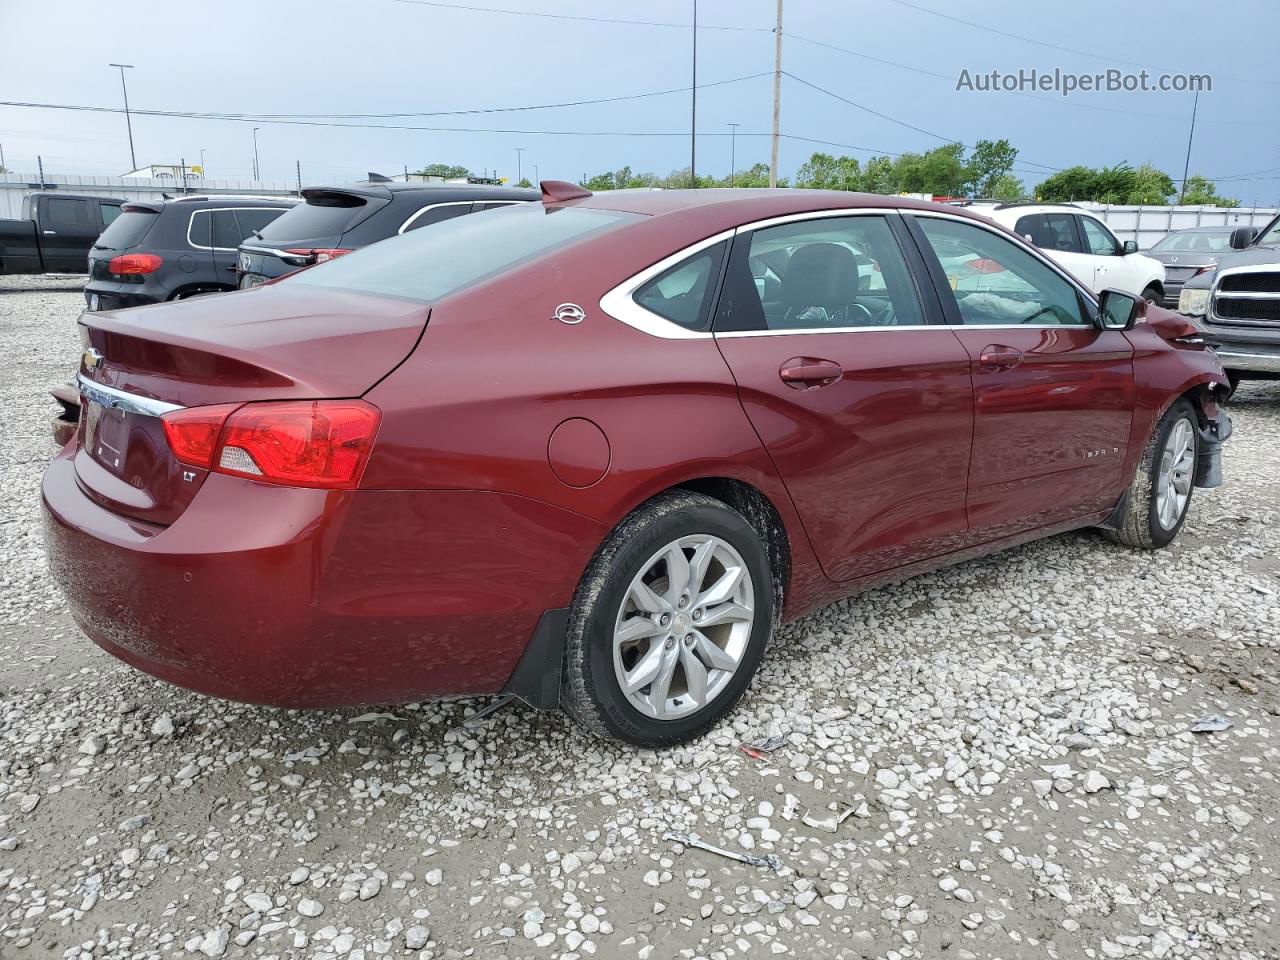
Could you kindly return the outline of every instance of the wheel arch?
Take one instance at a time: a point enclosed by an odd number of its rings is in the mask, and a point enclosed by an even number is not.
[[[207,281],[198,281],[183,285],[172,292],[168,299],[174,301],[182,299],[197,293],[213,293],[234,291],[236,287],[230,285]]]

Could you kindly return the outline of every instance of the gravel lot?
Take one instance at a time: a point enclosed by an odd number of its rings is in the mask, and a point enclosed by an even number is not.
[[[786,629],[731,723],[689,748],[642,753],[587,738],[562,716],[511,708],[464,727],[485,701],[415,704],[376,711],[294,712],[227,704],[169,687],[120,665],[78,634],[44,568],[38,518],[38,476],[53,452],[47,387],[68,380],[77,358],[78,283],[6,278],[0,281],[0,431],[0,956],[125,957],[669,957],[960,958],[1279,957],[1280,772],[1280,385],[1248,385],[1231,409],[1237,432],[1227,449],[1225,487],[1198,492],[1181,539],[1163,553],[1133,553],[1089,533],[1066,535],[837,604]],[[663,839],[667,831],[693,834],[734,852],[777,856],[778,872]],[[775,734],[787,743],[757,760],[738,751],[739,744]],[[1231,721],[1225,732],[1193,734],[1187,728],[1207,712]]]

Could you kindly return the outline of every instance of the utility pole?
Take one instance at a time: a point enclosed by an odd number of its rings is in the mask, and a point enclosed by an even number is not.
[[[302,195],[300,160],[295,160],[296,176],[296,180],[298,196],[301,197]]]
[[[132,69],[133,65],[112,63],[108,65],[119,69],[120,73],[129,141],[131,158],[132,170],[138,170],[134,148],[131,125],[131,118],[127,94],[127,86],[124,73],[125,69]]]
[[[1189,135],[1181,189],[1179,195],[1179,205],[1185,197],[1187,180],[1189,174],[1189,165],[1194,135],[1196,116],[1198,108],[1198,101],[1199,89],[1197,88],[1195,92],[1195,97],[1193,103],[1193,112],[1191,118]]]
[[[691,89],[692,99],[691,122],[691,179],[690,186],[696,188],[697,184],[696,171],[696,128],[697,106],[697,0],[693,0],[692,62],[692,85]]]
[[[206,178],[205,157],[206,148],[200,148],[201,183],[203,187]]]
[[[735,122],[728,122],[731,129],[731,159],[729,185],[732,188],[735,184],[735,154],[736,128],[740,125]]]
[[[257,133],[260,127],[254,127],[252,131],[253,141],[253,178],[256,184],[260,180],[259,169],[259,159],[257,137]]]
[[[771,158],[769,184],[770,188],[777,188],[778,159],[780,130],[780,102],[781,80],[783,8],[783,0],[777,0],[777,6],[775,36],[775,61],[773,103],[773,120]]]
[[[4,169],[3,146],[0,142],[0,169]]]
[[[537,164],[533,165],[535,175],[534,180],[535,187],[540,183],[539,169]]]
[[[523,181],[522,170],[522,153],[524,148],[514,148],[517,155],[517,186]]]

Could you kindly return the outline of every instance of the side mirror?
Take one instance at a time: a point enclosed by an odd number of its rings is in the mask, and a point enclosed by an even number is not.
[[[1103,329],[1122,331],[1132,329],[1138,318],[1145,313],[1145,301],[1135,295],[1115,289],[1107,289],[1102,292],[1100,300],[1100,319]]]
[[[1246,248],[1250,245],[1257,235],[1257,230],[1253,227],[1248,226],[1235,228],[1230,235],[1230,245],[1232,249],[1242,249]]]
[[[1124,240],[1122,247],[1122,255],[1127,255],[1137,253],[1139,248],[1137,242],[1134,240]]]

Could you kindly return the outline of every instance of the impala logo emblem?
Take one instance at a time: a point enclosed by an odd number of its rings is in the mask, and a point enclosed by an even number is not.
[[[557,307],[554,314],[554,318],[565,324],[574,325],[582,322],[585,318],[585,311],[579,305],[572,303],[563,303]]]
[[[82,358],[83,366],[90,372],[94,371],[100,365],[104,358],[102,354],[95,349],[91,347],[84,351]]]

